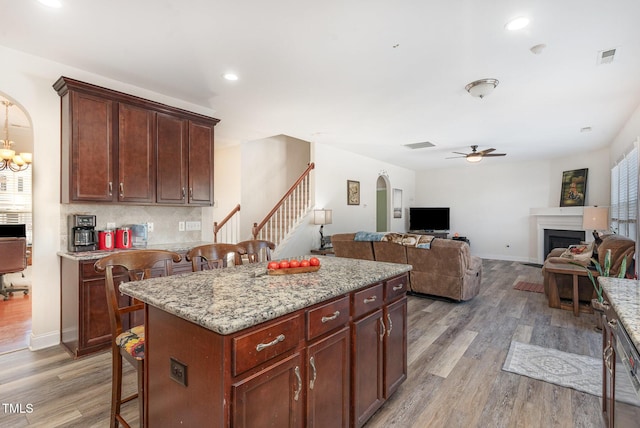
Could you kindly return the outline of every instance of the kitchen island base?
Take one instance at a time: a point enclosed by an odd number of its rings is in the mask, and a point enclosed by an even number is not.
[[[406,301],[407,275],[403,274],[259,324],[231,334],[223,335],[148,304],[146,308],[146,358],[147,369],[145,379],[146,425],[152,427],[197,426],[224,427],[276,426],[281,427],[361,427],[406,378]]]

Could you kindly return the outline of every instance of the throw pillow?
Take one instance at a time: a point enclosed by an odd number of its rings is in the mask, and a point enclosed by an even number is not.
[[[560,257],[569,259],[580,262],[589,262],[592,256],[593,252],[593,243],[589,244],[572,245],[567,248],[560,256]]]
[[[384,233],[378,232],[368,232],[360,231],[355,234],[354,241],[380,241],[383,239]]]

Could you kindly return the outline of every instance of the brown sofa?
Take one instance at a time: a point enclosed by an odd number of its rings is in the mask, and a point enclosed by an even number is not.
[[[410,290],[415,293],[441,297],[457,301],[469,300],[478,294],[480,287],[482,268],[482,263],[479,257],[471,256],[469,246],[466,242],[447,239],[433,239],[430,244],[430,248],[419,248],[414,245],[404,245],[392,242],[378,241],[354,241],[356,233],[332,234],[332,243],[336,257],[344,257],[407,264],[413,265],[410,274]]]
[[[618,276],[622,261],[626,256],[628,271],[633,269],[633,258],[635,251],[635,242],[627,237],[616,235],[607,235],[602,240],[597,250],[598,254],[598,261],[601,266],[604,266],[604,260],[607,250],[611,250],[612,254],[611,263],[610,276]],[[542,269],[545,295],[549,297],[549,277],[551,274],[545,271],[544,266],[548,263],[573,263],[587,264],[591,260],[577,261],[560,256],[565,252],[566,248],[557,248],[552,250],[547,256]],[[572,300],[573,292],[572,275],[556,275],[556,279],[560,299]],[[580,276],[578,282],[578,292],[579,300],[585,302],[590,302],[595,296],[595,291],[593,285],[588,277]]]

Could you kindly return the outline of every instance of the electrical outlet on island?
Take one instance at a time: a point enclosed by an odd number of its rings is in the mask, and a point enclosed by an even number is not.
[[[179,224],[179,231],[185,231],[185,223],[184,221],[180,221]]]
[[[153,232],[154,230],[154,223],[152,222],[147,222],[147,228],[148,232]]]

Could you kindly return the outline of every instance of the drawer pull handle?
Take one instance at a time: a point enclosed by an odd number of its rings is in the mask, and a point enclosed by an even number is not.
[[[337,319],[340,314],[340,311],[336,311],[330,316],[324,316],[321,318],[321,322],[324,323]]]
[[[366,298],[362,301],[366,304],[373,302],[378,298],[376,297],[378,296],[374,295],[373,296],[369,298]]]
[[[297,379],[298,385],[296,392],[295,390],[294,400],[298,402],[300,391],[301,393],[302,387],[302,381],[300,373],[300,369],[297,365],[294,370]]]
[[[393,292],[394,291],[398,291],[404,288],[404,283],[402,283],[397,286],[392,287]]]
[[[392,320],[391,319],[390,314],[387,314],[388,326],[387,332],[387,336],[390,336],[393,326]]]
[[[380,341],[383,341],[384,335],[385,337],[386,330],[383,319],[381,318],[379,318],[379,322],[381,327]]]
[[[285,334],[281,334],[278,336],[272,341],[268,343],[261,343],[256,346],[256,351],[260,351],[271,346],[276,345],[276,344],[285,340]]]
[[[310,363],[312,370],[312,378],[310,381],[310,385],[309,387],[312,391],[317,377],[317,371],[316,369],[314,357],[312,356],[310,359]]]
[[[617,320],[615,319],[611,319],[613,320],[608,321],[608,324],[612,330],[616,330],[617,328]]]
[[[123,182],[120,182],[119,185],[119,192],[121,197],[124,197],[124,186]]]
[[[108,190],[109,196],[112,196],[113,192],[113,183],[110,181],[108,184]]]

